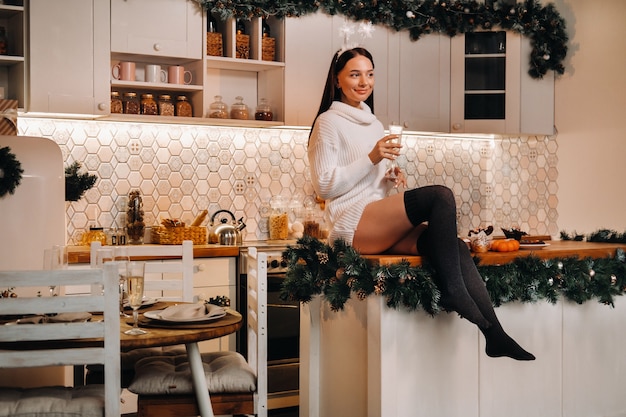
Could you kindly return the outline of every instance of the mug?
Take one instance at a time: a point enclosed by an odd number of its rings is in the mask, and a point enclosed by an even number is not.
[[[167,82],[167,72],[164,70],[162,70],[160,65],[155,65],[149,64],[145,66],[145,81],[151,83],[163,83]]]
[[[135,81],[135,62],[120,62],[112,67],[112,75],[114,79],[128,81]]]
[[[185,71],[183,66],[176,65],[168,67],[168,79],[169,83],[178,84],[190,84],[192,81],[192,75],[190,71]]]

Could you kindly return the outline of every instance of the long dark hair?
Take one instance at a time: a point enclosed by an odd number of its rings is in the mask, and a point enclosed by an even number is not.
[[[336,52],[331,62],[327,77],[321,102],[319,109],[312,124],[312,128],[319,115],[323,113],[329,109],[333,101],[341,101],[342,90],[337,85],[337,77],[339,72],[344,68],[348,61],[357,56],[363,56],[369,59],[372,63],[372,68],[374,68],[374,63],[373,58],[370,52],[364,48],[360,47],[356,47],[342,52],[340,51]],[[371,109],[374,113],[374,106],[373,91],[372,94],[364,101]]]

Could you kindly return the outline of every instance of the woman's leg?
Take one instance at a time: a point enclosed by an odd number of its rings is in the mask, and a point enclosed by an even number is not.
[[[535,356],[526,351],[509,336],[506,333],[502,327],[497,317],[484,282],[478,271],[465,242],[459,239],[458,243],[462,274],[466,288],[480,310],[482,314],[492,325],[487,329],[481,329],[486,339],[486,355],[493,357],[507,356],[519,360],[534,360]]]
[[[405,207],[408,218],[415,227],[426,221],[428,222],[428,228],[419,238],[417,244],[419,253],[426,256],[437,272],[438,286],[442,294],[441,304],[447,309],[455,311],[482,329],[488,328],[491,324],[483,315],[468,292],[463,279],[457,242],[456,204],[451,190],[446,187],[436,185],[405,191],[404,196]]]

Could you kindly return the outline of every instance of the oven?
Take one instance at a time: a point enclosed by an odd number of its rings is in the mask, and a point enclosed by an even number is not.
[[[280,246],[265,247],[261,245],[250,245],[267,254],[267,314],[268,368],[268,410],[299,406],[299,356],[300,322],[300,307],[298,302],[280,300],[281,286],[286,274],[286,263],[282,258],[282,253],[286,248],[285,243]],[[247,267],[246,262],[247,248],[241,247],[239,260],[237,289],[237,307],[239,312],[245,312],[247,307]],[[247,356],[247,336],[245,331],[239,331],[237,335],[237,350]]]

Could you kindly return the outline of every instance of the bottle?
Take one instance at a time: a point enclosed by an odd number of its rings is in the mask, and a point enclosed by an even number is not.
[[[214,96],[215,100],[210,106],[208,117],[213,118],[219,118],[224,119],[228,118],[228,109],[226,104],[222,100],[222,96],[218,95]]]
[[[158,115],[157,104],[153,98],[153,94],[141,94],[141,114],[146,115]]]
[[[236,33],[239,34],[246,34],[246,28],[244,23],[243,20],[239,19],[237,19],[236,24]]]
[[[164,116],[174,116],[175,114],[174,104],[171,99],[171,95],[160,95],[159,98],[158,107],[159,111],[159,115]]]
[[[6,30],[4,26],[0,27],[0,55],[8,55],[8,40],[6,34]]]
[[[266,98],[261,98],[255,112],[255,120],[272,121],[273,119],[273,114]]]
[[[191,103],[188,100],[186,96],[178,96],[177,98],[176,109],[176,116],[187,117],[192,117],[193,115]]]
[[[271,30],[269,25],[266,20],[267,19],[263,19],[262,22],[262,36],[263,38],[272,36],[271,35]]]
[[[111,91],[111,96],[110,113],[114,114],[119,114],[123,113],[123,106],[121,98],[118,91]]]
[[[125,92],[123,98],[124,96],[123,104],[124,114],[140,114],[140,103],[136,93],[134,92]]]
[[[217,22],[216,20],[211,13],[208,13],[207,24],[207,32],[212,33],[218,32],[217,31]]]
[[[247,120],[249,118],[249,114],[247,106],[243,102],[243,96],[236,96],[236,102],[231,106],[230,117],[233,119]]]

